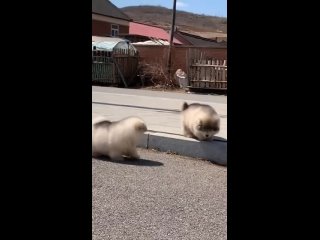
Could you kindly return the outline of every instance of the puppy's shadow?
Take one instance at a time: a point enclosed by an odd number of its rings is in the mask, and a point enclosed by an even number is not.
[[[164,164],[160,162],[151,160],[143,159],[138,159],[124,158],[124,160],[114,160],[104,156],[102,157],[96,157],[95,159],[103,161],[111,162],[119,164],[131,165],[140,166],[145,166],[154,167],[163,166]]]

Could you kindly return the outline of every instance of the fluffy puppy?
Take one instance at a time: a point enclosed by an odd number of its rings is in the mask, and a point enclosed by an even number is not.
[[[136,147],[139,141],[143,134],[147,129],[145,122],[141,119],[137,117],[130,117],[117,121],[112,122],[102,117],[98,117],[93,119],[92,126],[92,156],[97,157],[102,155],[107,156],[113,160],[122,160],[124,156],[131,158],[138,159],[140,158],[137,152]]]
[[[213,140],[215,134],[219,133],[220,127],[220,118],[215,110],[211,106],[197,103],[193,103],[189,105],[184,101],[182,108],[181,115],[182,113],[182,122],[183,134],[184,136],[197,139],[201,141],[209,141]]]

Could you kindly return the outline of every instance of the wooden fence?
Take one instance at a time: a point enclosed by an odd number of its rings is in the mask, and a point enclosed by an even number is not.
[[[227,60],[216,59],[215,57],[211,56],[207,53],[198,49],[190,49],[188,53],[188,57],[186,59],[188,67],[189,66],[187,71],[189,84],[191,88],[205,89],[220,90],[227,90]]]
[[[138,53],[130,49],[115,49],[112,51],[96,50],[92,50],[92,82],[112,85],[123,85],[127,87],[131,84],[133,80],[136,75],[138,67]]]
[[[189,74],[188,72],[190,86],[193,88],[218,89],[221,90],[227,90],[227,69],[226,60],[205,59],[201,60],[194,59],[193,63],[189,66]]]

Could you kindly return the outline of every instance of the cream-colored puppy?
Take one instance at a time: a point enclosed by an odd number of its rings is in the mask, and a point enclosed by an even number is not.
[[[183,135],[187,137],[194,138],[203,141],[209,141],[213,140],[215,134],[219,133],[220,127],[220,118],[216,111],[210,106],[205,104],[193,103],[189,105],[187,103],[183,103],[182,110],[181,115],[182,113],[182,123]]]
[[[137,152],[136,147],[141,138],[143,134],[147,129],[145,122],[141,119],[137,117],[130,117],[117,121],[112,122],[103,117],[97,117],[93,119],[92,126],[92,156],[97,157],[102,155],[110,157],[113,160],[122,160],[124,156],[132,158],[139,159],[140,158]]]

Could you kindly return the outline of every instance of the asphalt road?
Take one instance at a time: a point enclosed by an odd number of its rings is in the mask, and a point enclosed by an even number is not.
[[[210,162],[143,149],[138,149],[142,160],[135,161],[113,162],[105,158],[99,159],[92,159],[92,166],[93,184],[92,191],[93,201],[92,216],[93,240],[122,239],[178,239],[227,240],[227,168],[215,165]]]

